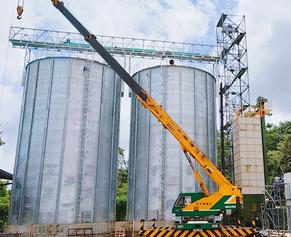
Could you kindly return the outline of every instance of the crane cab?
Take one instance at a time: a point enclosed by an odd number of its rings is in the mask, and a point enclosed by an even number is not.
[[[198,211],[200,210],[187,211],[187,212],[183,210],[186,206],[201,199],[206,196],[201,192],[195,193],[180,193],[172,209],[173,218],[175,222],[176,229],[185,229],[189,230],[194,229],[214,229],[219,228],[219,224],[221,223],[223,216],[220,210]]]

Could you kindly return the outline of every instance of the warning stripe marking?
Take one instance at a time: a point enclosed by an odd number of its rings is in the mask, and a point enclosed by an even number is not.
[[[237,236],[237,232],[233,229],[235,228],[229,228],[228,231],[232,236]],[[239,234],[238,236],[240,236]]]
[[[175,236],[177,237],[181,237],[182,235],[186,230],[181,230],[179,234]]]
[[[216,237],[211,230],[205,230],[206,234],[210,237]]]
[[[193,236],[196,237],[203,237],[200,235],[200,231],[196,231],[195,235]]]
[[[235,231],[238,237],[239,236],[243,236],[244,235],[243,232],[242,232],[238,229],[233,229],[233,231]]]
[[[230,235],[231,236],[237,236],[237,234],[234,230],[233,232],[233,229],[228,229],[227,231]]]
[[[150,235],[153,237],[157,237],[161,232],[161,230],[157,228],[156,228],[152,234]]]
[[[198,236],[203,237],[208,237],[206,236],[205,236],[203,231],[198,231],[197,234]]]
[[[159,237],[164,237],[171,231],[169,230],[166,230],[162,231],[160,235],[157,236]]]
[[[224,237],[225,236],[231,236],[231,235],[228,231],[227,229],[221,229],[221,231]]]
[[[215,230],[213,231],[214,233],[217,237],[221,237],[222,235],[222,234],[219,230]]]
[[[200,234],[204,237],[209,237],[205,231],[201,231]]]
[[[244,228],[240,229],[240,232],[243,233],[244,236],[248,236],[250,233],[246,230],[248,229],[242,229]]]
[[[167,235],[165,236],[168,237],[173,236],[174,230],[175,229],[171,229]]]
[[[206,237],[213,237],[210,230],[210,234],[207,230],[202,231],[208,236]]]
[[[144,230],[140,231],[140,236],[147,237],[244,237],[244,236],[248,237],[256,233],[256,231],[254,228],[250,228],[238,227],[235,226],[231,227],[223,227],[222,229],[204,230],[188,230],[163,228],[157,228],[148,230]]]
[[[142,232],[143,236],[149,236],[152,231],[153,233],[153,230],[149,230],[145,231],[143,234]]]
[[[183,230],[176,230],[174,231],[172,236],[178,237],[179,235],[182,231]]]
[[[195,236],[196,232],[194,229],[193,231],[191,231],[188,237],[192,237]]]
[[[250,229],[246,229],[246,231],[250,234],[252,234],[254,232]]]
[[[185,230],[183,234],[182,232],[182,235],[179,237],[187,237],[189,234],[190,230]]]
[[[242,236],[247,236],[250,234],[248,232],[243,229],[239,229],[238,231],[240,232]]]

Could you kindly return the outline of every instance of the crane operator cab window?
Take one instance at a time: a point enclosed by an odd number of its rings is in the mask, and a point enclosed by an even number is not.
[[[176,207],[183,207],[191,203],[191,196],[180,196],[177,200],[175,204]]]

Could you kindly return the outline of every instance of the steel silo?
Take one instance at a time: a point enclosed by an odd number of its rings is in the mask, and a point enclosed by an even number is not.
[[[145,220],[158,219],[171,220],[172,217],[171,210],[176,198],[180,192],[190,192],[201,191],[193,176],[193,173],[188,164],[180,146],[171,134],[163,128],[153,115],[140,105],[138,101],[133,97],[132,99],[130,137],[129,160],[129,189],[128,194],[127,217],[130,220],[147,219]],[[205,154],[214,162],[216,161],[216,129],[215,78],[210,74],[205,71],[196,68],[171,65],[173,66],[159,66],[148,68],[138,72],[134,76],[135,80],[155,98],[172,117],[194,140]],[[205,176],[199,165],[195,163],[207,186],[212,190],[216,187],[209,178]]]
[[[19,131],[10,214],[10,224],[46,224],[57,223],[61,224],[87,222],[104,222],[114,220],[115,216],[116,170],[117,165],[120,100],[121,81],[111,68],[98,62],[75,58],[56,57],[37,60],[30,63],[27,67],[25,81],[23,101]]]

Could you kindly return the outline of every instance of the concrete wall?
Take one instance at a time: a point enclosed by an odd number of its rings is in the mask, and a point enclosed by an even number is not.
[[[140,221],[132,222],[128,222],[124,221],[122,222],[93,223],[72,224],[68,225],[51,224],[53,225],[8,225],[4,226],[4,231],[3,236],[11,236],[34,237],[66,237],[70,234],[71,236],[78,236],[77,235],[72,235],[76,229],[79,236],[81,236],[83,229],[86,229],[87,236],[93,236],[90,233],[90,229],[94,236],[103,237],[120,236],[124,236],[123,233],[125,233],[125,237],[139,237],[139,231],[142,225]],[[147,221],[143,224],[145,229],[150,229],[154,222],[156,227],[168,227],[170,228],[175,227],[173,221]],[[0,237],[2,236],[0,232]]]
[[[264,194],[264,172],[263,155],[263,151],[261,129],[260,118],[248,118],[242,117],[236,119],[233,123],[233,144],[234,160],[235,182],[236,184],[241,186],[243,194]]]

